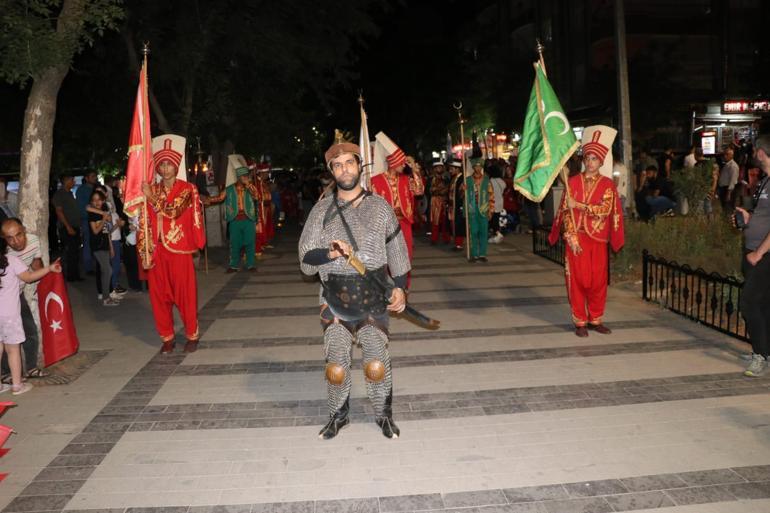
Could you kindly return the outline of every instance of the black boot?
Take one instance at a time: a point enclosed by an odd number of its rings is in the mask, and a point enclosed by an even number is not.
[[[349,424],[349,419],[348,415],[349,407],[349,399],[347,399],[343,405],[338,411],[331,415],[329,420],[319,433],[319,438],[326,440],[334,438],[342,428]]]
[[[392,390],[386,400],[382,416],[377,417],[376,422],[381,429],[384,436],[390,439],[398,438],[400,434],[400,430],[393,420],[392,417]]]

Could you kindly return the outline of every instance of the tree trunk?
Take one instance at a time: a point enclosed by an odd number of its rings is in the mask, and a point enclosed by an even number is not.
[[[57,107],[57,95],[69,67],[62,68],[50,68],[34,81],[29,94],[25,112],[21,150],[21,163],[19,215],[28,231],[35,234],[40,238],[42,254],[47,261],[48,253],[48,241],[49,187],[54,125]]]

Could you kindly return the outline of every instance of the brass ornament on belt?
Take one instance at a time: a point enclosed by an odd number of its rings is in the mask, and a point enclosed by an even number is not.
[[[373,382],[380,382],[384,380],[385,376],[385,366],[382,361],[374,359],[365,364],[364,371],[365,376],[368,381]]]
[[[325,376],[327,380],[330,384],[337,385],[343,384],[345,380],[346,372],[343,366],[339,364],[335,363],[327,363],[325,371]]]

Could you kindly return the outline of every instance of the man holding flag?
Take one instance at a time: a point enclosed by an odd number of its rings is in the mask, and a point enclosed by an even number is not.
[[[623,218],[620,197],[611,178],[601,175],[599,171],[609,151],[613,140],[602,140],[602,132],[610,133],[609,127],[596,126],[584,132],[583,153],[584,172],[569,178],[568,194],[563,198],[549,237],[549,244],[554,245],[562,234],[567,245],[565,268],[568,293],[577,337],[587,337],[589,328],[601,334],[608,334],[612,331],[602,324],[607,295],[608,257],[607,243],[616,252],[622,248],[624,241]]]
[[[590,133],[590,143],[584,145],[585,173],[567,179],[563,166],[578,147],[578,142],[555,94],[546,77],[542,61],[535,64],[535,79],[527,110],[514,185],[529,200],[540,202],[547,194],[558,173],[562,171],[566,189],[561,208],[554,222],[549,239],[550,244],[555,244],[562,233],[567,243],[565,269],[567,289],[577,336],[585,337],[589,328],[605,334],[611,331],[601,324],[606,298],[608,264],[606,243],[610,242],[614,250],[618,251],[623,245],[622,213],[617,192],[611,180],[599,175],[599,170],[610,146],[599,141],[601,134]]]
[[[137,232],[137,247],[143,268],[147,269],[151,302],[157,330],[163,342],[161,353],[171,353],[174,347],[173,305],[179,310],[185,329],[187,340],[185,351],[192,352],[196,350],[199,336],[197,314],[197,283],[192,255],[206,244],[199,196],[196,186],[176,178],[183,155],[172,148],[171,139],[165,139],[163,148],[153,156],[148,99],[146,48],[142,67],[129,140],[129,156],[127,165],[124,210],[129,217],[139,217],[139,228]],[[161,181],[156,183],[154,170],[160,174]]]

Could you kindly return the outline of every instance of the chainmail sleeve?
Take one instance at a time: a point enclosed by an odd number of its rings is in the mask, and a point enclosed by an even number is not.
[[[329,198],[327,197],[316,203],[307,217],[299,242],[298,249],[301,272],[307,275],[314,275],[318,273],[320,266],[316,266],[305,263],[304,260],[306,253],[312,250],[324,247],[321,241],[321,237],[323,228],[323,217],[325,212],[329,205]]]

